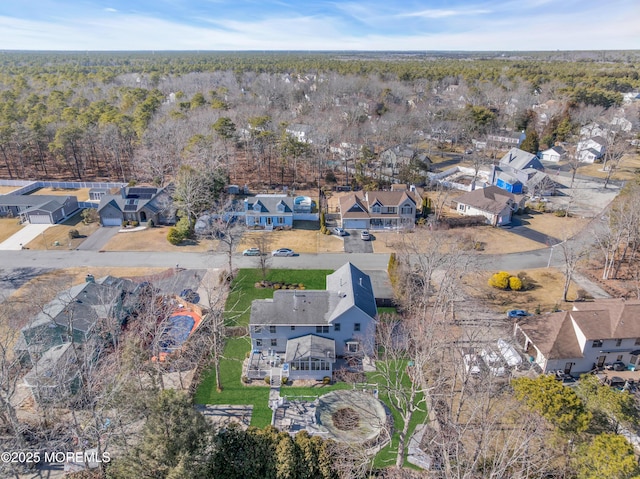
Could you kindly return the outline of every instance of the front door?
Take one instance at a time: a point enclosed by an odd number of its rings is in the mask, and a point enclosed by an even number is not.
[[[565,365],[564,369],[564,373],[566,374],[570,374],[572,366],[573,366],[573,362],[567,362]]]
[[[606,359],[606,355],[601,355],[603,356],[599,356],[597,362],[597,367],[602,368],[604,365]]]
[[[267,217],[266,220],[266,224],[268,225],[272,225],[272,219],[271,217]]]

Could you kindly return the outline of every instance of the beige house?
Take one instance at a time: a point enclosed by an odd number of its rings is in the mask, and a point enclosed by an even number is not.
[[[339,204],[342,227],[346,229],[395,229],[414,228],[416,216],[421,210],[422,199],[414,188],[406,189],[387,191],[373,191],[352,193],[341,198]]]
[[[579,374],[588,372],[598,368],[606,368],[614,363],[623,364],[626,369],[634,370],[640,366],[640,300],[608,299],[601,299],[596,301],[575,303],[572,310],[542,315],[525,317],[514,325],[514,333],[517,340],[533,361],[545,372],[561,370],[568,374]]]
[[[510,224],[513,212],[518,211],[519,205],[516,200],[516,195],[496,186],[489,186],[487,187],[474,190],[458,198],[456,202],[456,210],[459,214],[471,216],[483,216],[487,218],[487,222],[493,226],[498,226]]]

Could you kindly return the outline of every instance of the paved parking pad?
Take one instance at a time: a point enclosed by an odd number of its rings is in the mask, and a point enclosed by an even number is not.
[[[360,238],[360,230],[347,230],[347,235],[343,237],[344,241],[344,251],[347,253],[373,253],[373,247],[371,241],[375,238],[372,234],[372,239],[368,241],[365,241]]]

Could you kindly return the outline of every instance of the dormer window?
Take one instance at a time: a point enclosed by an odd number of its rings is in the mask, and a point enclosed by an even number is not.
[[[284,212],[285,210],[285,204],[281,202],[277,205],[277,211],[280,212]]]
[[[593,348],[602,347],[603,343],[603,340],[597,339],[599,340],[593,340],[592,345]]]
[[[379,213],[381,212],[381,208],[380,205],[376,204],[371,209],[372,212],[375,213]]]

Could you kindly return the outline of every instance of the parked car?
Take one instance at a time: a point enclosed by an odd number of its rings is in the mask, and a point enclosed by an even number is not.
[[[361,239],[366,241],[370,240],[370,234],[367,230],[363,230],[360,235]]]
[[[260,249],[256,247],[252,247],[252,248],[245,249],[242,254],[244,255],[242,256],[258,256],[262,253],[260,253]]]
[[[334,234],[335,234],[338,236],[346,236],[347,233],[346,232],[343,228],[339,227],[334,227],[332,230]]]
[[[272,256],[275,256],[290,257],[295,255],[295,252],[293,250],[286,248],[282,248],[275,250],[272,252]]]
[[[524,310],[518,309],[516,310],[511,310],[507,312],[507,315],[509,319],[518,319],[518,318],[530,316],[531,314]]]

